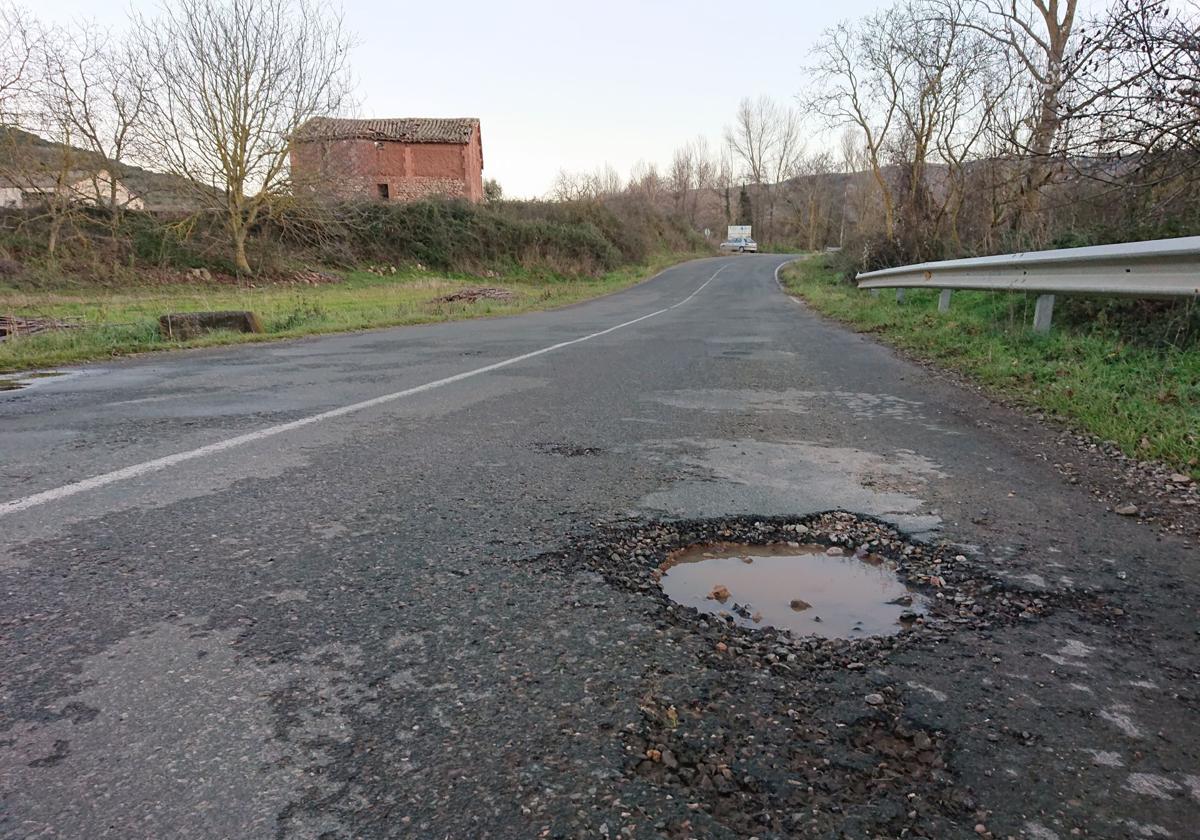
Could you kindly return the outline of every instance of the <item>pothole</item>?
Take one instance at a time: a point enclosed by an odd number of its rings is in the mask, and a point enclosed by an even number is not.
[[[663,593],[676,603],[727,619],[740,626],[755,629],[772,627],[799,635],[814,635],[830,638],[859,638],[893,634],[909,627],[927,609],[924,597],[900,581],[895,563],[876,554],[861,552],[847,556],[841,548],[812,544],[774,544],[720,543],[691,546],[672,552],[660,567]]]
[[[944,641],[948,633],[972,630],[991,633],[997,626],[1034,621],[1064,607],[1112,622],[1127,621],[1126,610],[1108,594],[1036,593],[1012,587],[991,568],[960,553],[956,544],[916,541],[887,523],[846,511],[830,511],[798,517],[735,517],[649,522],[635,518],[591,525],[591,532],[570,537],[567,547],[535,556],[538,563],[559,565],[575,574],[583,565],[601,574],[608,583],[636,595],[647,596],[664,608],[663,621],[690,630],[715,657],[761,657],[778,671],[806,667],[867,667],[901,648]],[[762,602],[745,616],[728,609],[723,617],[712,602],[698,604],[675,600],[663,590],[662,578],[681,553],[695,546],[733,545],[762,547],[815,545],[844,552],[833,559],[847,562],[856,555],[883,559],[880,566],[902,585],[914,588],[912,605],[892,604],[900,614],[910,609],[917,614],[910,628],[889,626],[883,633],[871,634],[865,621],[861,633],[834,636],[827,627],[799,631],[767,624]],[[715,584],[729,588],[731,603],[755,602],[727,579],[693,590],[688,597],[710,595]],[[776,598],[791,610],[791,600],[815,601],[790,588]],[[746,625],[756,611],[763,612],[763,621]],[[817,610],[810,615],[820,615],[825,625],[831,614]],[[812,559],[808,556],[784,558],[793,562]],[[896,600],[888,595],[875,601]]]
[[[562,457],[592,457],[604,454],[604,450],[600,448],[579,446],[565,443],[551,442],[533,443],[533,448],[545,454],[554,455]]]

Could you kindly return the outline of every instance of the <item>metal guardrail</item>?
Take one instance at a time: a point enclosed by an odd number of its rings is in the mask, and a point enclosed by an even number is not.
[[[856,278],[860,289],[897,288],[897,299],[902,301],[905,288],[934,288],[943,290],[938,306],[942,312],[949,309],[952,290],[982,290],[1039,293],[1034,320],[1035,332],[1049,332],[1055,294],[1122,295],[1140,297],[1200,297],[1200,236],[1110,245],[1032,252],[916,264],[859,274]]]

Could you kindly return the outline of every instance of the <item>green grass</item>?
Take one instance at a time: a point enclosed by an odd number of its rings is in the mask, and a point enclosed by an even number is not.
[[[896,303],[894,291],[885,290],[876,298],[844,281],[817,256],[786,267],[780,274],[786,288],[819,311],[920,357],[968,375],[994,393],[1063,418],[1071,425],[1117,444],[1128,454],[1143,459],[1158,459],[1200,476],[1200,351],[1190,326],[1196,317],[1189,306],[1141,323],[1129,315],[1132,305],[1060,300],[1053,331],[1045,337],[1032,333],[1033,297],[1017,294],[955,291],[949,313],[937,312],[938,291],[907,290],[904,303]]]
[[[531,274],[516,274],[495,278],[455,276],[414,270],[383,278],[367,272],[350,272],[341,283],[313,286],[233,286],[213,284],[178,284],[143,287],[104,288],[79,285],[32,291],[0,286],[0,314],[76,319],[84,326],[14,337],[0,343],[0,372],[20,371],[158,350],[262,341],[316,334],[514,314],[563,306],[625,288],[680,260],[694,255],[662,254],[645,265],[621,268],[596,278],[550,279]],[[249,310],[257,313],[266,331],[260,335],[216,331],[192,342],[168,341],[159,334],[157,320],[164,313],[208,310]],[[511,301],[482,300],[475,303],[447,303],[437,300],[460,289],[483,286],[506,288],[515,294]]]

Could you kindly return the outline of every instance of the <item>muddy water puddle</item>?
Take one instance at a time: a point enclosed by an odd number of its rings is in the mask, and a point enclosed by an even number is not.
[[[36,371],[32,372],[8,376],[0,375],[0,392],[20,390],[34,384],[40,380],[57,377],[64,376],[66,372],[56,371]]]
[[[925,610],[923,598],[900,581],[891,562],[874,556],[832,556],[822,545],[775,545],[717,544],[691,547],[672,554],[662,568],[661,587],[671,600],[709,614],[731,616],[734,622],[749,629],[771,626],[801,635],[817,635],[829,638],[856,638],[897,633]]]

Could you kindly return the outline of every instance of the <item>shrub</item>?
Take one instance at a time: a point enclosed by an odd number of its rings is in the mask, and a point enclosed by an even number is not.
[[[405,204],[362,203],[343,205],[329,210],[326,223],[318,230],[289,218],[278,218],[275,225],[296,244],[316,250],[325,257],[341,261],[350,254],[355,262],[418,263],[441,270],[477,272],[488,269],[529,268],[551,263],[559,274],[596,274],[616,267],[624,261],[622,252],[589,220],[526,219],[498,208],[474,205],[459,201],[422,201]]]

